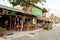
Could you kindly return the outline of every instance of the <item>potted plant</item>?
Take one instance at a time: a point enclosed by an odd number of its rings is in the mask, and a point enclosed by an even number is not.
[[[4,36],[3,35],[3,29],[4,28],[0,27],[0,37]]]

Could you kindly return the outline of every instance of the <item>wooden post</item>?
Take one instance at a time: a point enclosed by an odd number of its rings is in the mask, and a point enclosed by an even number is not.
[[[25,28],[24,24],[25,20],[25,16],[24,14],[23,21],[23,25],[22,23],[23,27],[22,29],[25,30],[24,26]]]
[[[36,18],[33,18],[33,24],[35,24],[36,25],[35,28],[37,28],[37,26],[36,22],[37,24],[36,20],[37,22]]]
[[[9,16],[10,20],[10,30],[11,28],[11,16]]]
[[[38,28],[37,25],[37,19],[35,19],[36,21],[36,28]]]
[[[23,20],[19,21],[21,22],[21,31],[23,31]]]
[[[14,28],[15,31],[16,29],[16,17],[15,17]]]

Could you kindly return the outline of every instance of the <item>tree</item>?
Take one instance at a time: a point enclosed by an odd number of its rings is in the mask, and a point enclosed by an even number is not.
[[[10,3],[14,6],[19,5],[23,5],[28,6],[26,4],[28,3],[32,5],[32,4],[40,2],[40,3],[45,2],[47,1],[45,0],[9,0]]]
[[[9,0],[9,1],[13,6],[13,7],[17,5],[20,5],[21,1],[22,0]]]

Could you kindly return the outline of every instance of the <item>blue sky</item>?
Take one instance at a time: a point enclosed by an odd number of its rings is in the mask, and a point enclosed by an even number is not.
[[[53,14],[60,17],[60,0],[45,0],[47,1],[44,6],[45,8],[50,9],[50,13],[55,13]],[[8,0],[0,0],[0,4],[11,7],[11,3],[10,5]],[[40,3],[36,4],[40,7],[42,7],[42,5]]]

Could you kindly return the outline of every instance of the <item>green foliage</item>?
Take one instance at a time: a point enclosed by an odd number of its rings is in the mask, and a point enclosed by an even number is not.
[[[40,3],[45,2],[47,1],[45,0],[9,0],[10,3],[15,6],[16,5],[26,5],[27,3],[31,3],[32,4],[40,2]]]
[[[10,3],[15,6],[18,5],[20,5],[21,1],[22,0],[9,0]]]
[[[46,2],[46,0],[25,0],[25,1],[33,4],[36,3],[41,2],[39,3],[43,2]]]
[[[4,28],[0,27],[0,33],[2,33],[3,29]]]

